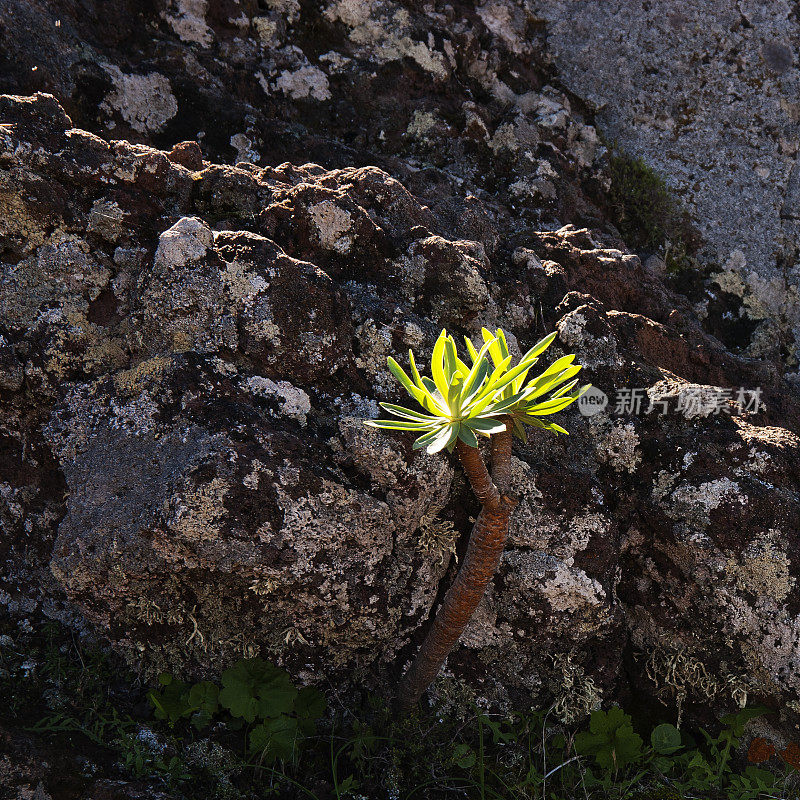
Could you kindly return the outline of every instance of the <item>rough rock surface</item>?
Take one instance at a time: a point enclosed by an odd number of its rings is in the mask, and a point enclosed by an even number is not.
[[[774,724],[790,729],[800,717],[799,459],[800,405],[779,358],[749,359],[728,351],[691,301],[628,252],[605,217],[606,159],[595,129],[547,65],[538,18],[511,4],[420,10],[386,2],[333,2],[318,10],[292,3],[91,3],[92,15],[64,4],[0,1],[5,87],[26,95],[0,97],[0,559],[0,598],[13,612],[74,618],[76,609],[144,671],[214,672],[244,654],[262,653],[309,682],[353,680],[385,688],[412,654],[455,565],[453,543],[478,508],[450,461],[410,451],[410,440],[366,429],[359,420],[377,414],[377,400],[401,399],[385,358],[411,347],[427,356],[443,324],[459,335],[502,324],[522,350],[555,326],[560,334],[551,356],[577,351],[591,381],[612,397],[608,409],[592,417],[564,414],[570,438],[537,437],[515,451],[515,483],[521,499],[498,578],[447,667],[497,704],[554,704],[561,719],[575,719],[604,699],[656,697],[700,713],[760,700],[775,708]],[[763,410],[715,412],[714,389],[762,388]],[[639,413],[623,408],[625,388],[647,390]],[[36,65],[18,47],[26,30],[37,31]]]
[[[796,4],[785,0],[709,0],[677,6],[669,0],[647,2],[575,0],[533,0],[531,10],[546,23],[550,51],[564,82],[595,108],[598,130],[658,169],[689,208],[704,239],[703,258],[714,268],[713,293],[725,292],[743,298],[745,315],[761,322],[749,348],[754,355],[782,350],[796,370],[800,348],[800,268],[798,262],[800,203],[800,108],[798,104],[800,27]]]
[[[51,96],[1,99],[5,220],[2,303],[8,368],[4,404],[4,536],[6,602],[52,601],[57,594],[35,585],[44,568],[84,615],[146,669],[216,670],[240,654],[266,653],[309,681],[355,676],[367,682],[411,653],[449,568],[453,531],[466,529],[474,504],[447,459],[411,452],[409,440],[366,429],[360,420],[376,413],[375,399],[398,397],[384,358],[409,346],[427,353],[442,323],[473,336],[481,324],[505,326],[523,348],[554,324],[560,335],[557,351],[575,350],[599,387],[642,386],[671,413],[568,415],[569,439],[535,438],[517,453],[514,482],[522,498],[498,580],[448,668],[477,682],[494,699],[557,700],[567,718],[627,688],[619,675],[624,658],[642,691],[671,658],[694,658],[717,679],[721,706],[755,695],[789,707],[798,700],[795,531],[798,524],[798,404],[769,364],[734,357],[701,330],[688,301],[671,293],[616,242],[573,226],[535,232],[502,208],[464,239],[451,239],[444,220],[379,168],[208,166],[193,172],[157,150],[120,141],[110,143],[74,128]],[[727,416],[677,402],[699,385],[763,387],[766,411]],[[689,676],[686,685],[656,687],[695,700]],[[487,255],[487,228],[506,241]]]

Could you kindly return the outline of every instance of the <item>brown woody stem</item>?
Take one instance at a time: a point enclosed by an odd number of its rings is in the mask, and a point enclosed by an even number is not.
[[[466,444],[458,439],[456,446],[456,451],[474,492],[483,507],[490,507],[497,506],[500,501],[500,493],[491,478],[479,450]]]
[[[506,423],[506,430],[500,433],[494,434],[491,438],[492,468],[492,479],[499,492],[503,494],[508,494],[511,478],[511,462],[512,448],[511,417],[505,417],[501,420]]]
[[[478,450],[458,441],[457,452],[472,486],[483,506],[471,533],[465,557],[454,583],[450,587],[414,662],[402,681],[398,697],[399,712],[405,714],[414,708],[424,692],[436,676],[470,620],[494,575],[500,560],[508,533],[509,520],[518,500],[501,493],[490,476]],[[508,431],[492,436],[493,474],[506,485],[510,476],[511,435]]]

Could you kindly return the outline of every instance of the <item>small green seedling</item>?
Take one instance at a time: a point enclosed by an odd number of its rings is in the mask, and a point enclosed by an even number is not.
[[[631,717],[617,707],[613,707],[607,711],[597,710],[592,712],[589,731],[578,733],[575,738],[575,749],[578,754],[593,756],[597,764],[606,770],[616,772],[641,758],[643,741],[633,730]]]
[[[484,327],[479,351],[468,337],[464,339],[471,363],[465,363],[458,355],[455,339],[443,329],[432,352],[431,377],[420,375],[413,353],[409,351],[410,378],[393,357],[388,359],[389,369],[423,410],[419,411],[387,402],[379,405],[398,419],[368,420],[364,424],[380,429],[415,432],[414,449],[425,448],[428,453],[456,450],[482,508],[472,532],[464,562],[440,609],[416,659],[403,681],[397,701],[402,712],[411,710],[436,675],[476,609],[497,567],[507,536],[510,516],[518,502],[510,493],[512,434],[525,441],[527,425],[566,435],[566,429],[543,418],[563,410],[582,395],[590,386],[578,387],[575,377],[581,368],[573,363],[575,355],[563,356],[534,378],[527,377],[538,358],[554,341],[556,334],[552,333],[531,347],[514,367],[504,332],[499,328],[494,335]],[[479,436],[491,439],[491,476],[478,448]]]
[[[221,687],[212,682],[204,681],[191,686],[166,673],[160,676],[161,691],[148,694],[157,718],[166,720],[172,728],[182,719],[188,719],[197,730],[202,730],[222,714],[228,714],[228,725],[233,728],[238,723],[248,726],[248,749],[251,754],[257,754],[262,762],[270,763],[278,759],[290,759],[301,742],[314,733],[316,721],[324,713],[326,704],[323,695],[314,687],[296,688],[285,671],[259,658],[242,659],[223,672],[221,678]]]

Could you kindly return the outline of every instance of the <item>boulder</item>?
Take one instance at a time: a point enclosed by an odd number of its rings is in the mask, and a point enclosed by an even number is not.
[[[554,703],[561,719],[575,720],[601,701],[638,694],[690,709],[724,710],[755,700],[771,703],[785,725],[795,724],[798,698],[797,550],[800,404],[775,364],[736,356],[705,331],[691,302],[671,289],[610,233],[566,224],[557,230],[520,228],[472,198],[480,224],[454,238],[447,213],[430,208],[378,167],[326,170],[315,165],[264,167],[208,164],[196,172],[151,147],[103,140],[74,128],[49,95],[0,98],[10,124],[2,127],[5,218],[0,304],[3,314],[3,601],[21,613],[40,605],[52,617],[78,613],[146,672],[214,673],[242,655],[260,654],[288,667],[304,682],[333,680],[385,687],[410,659],[455,568],[477,506],[452,458],[411,451],[409,437],[369,430],[361,422],[378,414],[377,401],[401,399],[385,358],[410,348],[426,357],[442,325],[474,337],[482,325],[505,327],[514,348],[525,349],[550,328],[559,331],[551,356],[575,351],[589,378],[607,397],[605,409],[563,414],[570,437],[534,436],[514,449],[514,487],[521,498],[498,576],[446,667],[498,705]],[[41,186],[59,203],[57,217],[40,214]]]
[[[630,109],[660,105],[675,86],[639,89],[670,41],[653,22],[663,2],[636,11],[621,80],[607,78],[612,61],[567,41],[563,3],[406,6],[386,0],[309,5],[110,0],[0,3],[0,141],[0,603],[19,617],[43,614],[101,634],[149,677],[164,669],[194,677],[214,675],[243,655],[259,654],[286,667],[300,683],[363,685],[386,694],[413,655],[458,564],[477,505],[453,459],[412,451],[409,436],[379,433],[361,424],[403,394],[386,368],[387,355],[429,354],[441,327],[477,338],[481,326],[505,328],[515,353],[557,329],[550,358],[574,351],[598,391],[594,404],[562,415],[570,437],[535,435],[514,450],[514,485],[521,499],[498,576],[445,669],[501,709],[552,706],[558,719],[575,721],[602,702],[661,702],[701,718],[760,701],[774,709],[772,724],[791,731],[800,719],[800,563],[797,552],[800,409],[793,373],[791,262],[772,262],[780,230],[794,234],[782,187],[796,150],[771,105],[762,132],[733,133],[721,123],[700,143],[688,118],[672,129],[676,150],[667,147]],[[652,160],[680,191],[719,142],[726,171],[709,171],[685,199],[706,245],[700,252],[712,266],[722,240],[745,253],[713,286],[697,271],[675,276],[656,255],[630,252],[609,218],[609,156],[599,129]],[[715,53],[743,43],[748,64],[773,23],[738,11]],[[573,39],[606,49],[596,35],[618,11],[577,3]],[[698,95],[704,62],[687,59],[685,92],[697,99],[700,120],[720,106],[724,85]],[[762,209],[761,239],[749,228],[729,237],[733,195]],[[791,83],[794,69],[774,47],[762,56],[774,99]],[[716,35],[699,8],[657,23],[691,29],[697,41]],[[775,187],[757,170],[727,171],[741,161],[781,176]],[[768,321],[750,342],[750,315]],[[593,102],[593,86],[620,96]]]

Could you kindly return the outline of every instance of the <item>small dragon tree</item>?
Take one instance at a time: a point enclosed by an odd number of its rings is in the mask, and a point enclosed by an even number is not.
[[[405,714],[415,706],[440,669],[473,614],[497,568],[508,533],[509,519],[518,502],[510,492],[512,434],[526,441],[525,424],[564,434],[568,431],[542,418],[565,409],[588,389],[588,385],[578,388],[574,377],[582,367],[573,364],[574,355],[563,356],[526,384],[529,371],[557,334],[550,334],[527,351],[513,369],[505,336],[500,328],[494,335],[484,327],[482,348],[478,351],[468,337],[464,337],[472,366],[459,359],[454,338],[443,329],[433,349],[430,377],[419,375],[412,350],[408,352],[412,379],[392,357],[387,360],[390,370],[425,413],[388,403],[379,404],[399,420],[366,420],[368,426],[390,430],[411,431],[419,434],[413,449],[426,448],[428,453],[455,449],[482,508],[472,530],[464,561],[411,668],[404,676],[398,696],[398,709]],[[478,435],[491,439],[491,475],[478,448]]]

